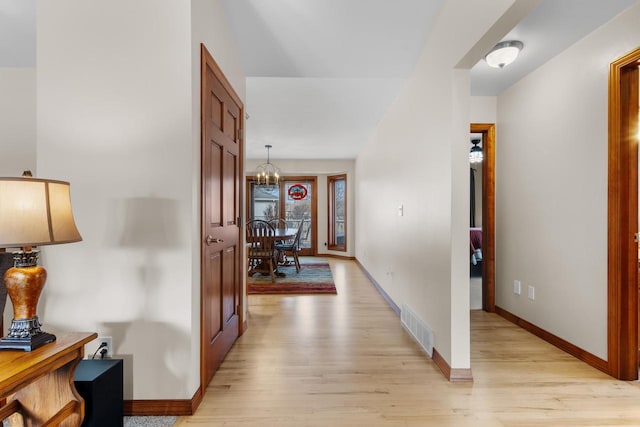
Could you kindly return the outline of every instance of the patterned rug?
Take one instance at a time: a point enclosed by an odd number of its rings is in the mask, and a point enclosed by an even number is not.
[[[324,258],[301,258],[301,268],[299,273],[296,274],[295,265],[279,266],[278,270],[286,274],[286,277],[276,277],[274,283],[269,275],[254,274],[252,277],[248,277],[248,294],[337,294],[330,267]]]

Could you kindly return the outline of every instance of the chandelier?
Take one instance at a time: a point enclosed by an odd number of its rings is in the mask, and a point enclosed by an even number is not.
[[[255,179],[258,185],[267,185],[278,184],[280,175],[280,170],[270,162],[269,153],[270,148],[272,148],[272,145],[265,145],[265,148],[267,148],[267,162],[260,165],[256,168]]]

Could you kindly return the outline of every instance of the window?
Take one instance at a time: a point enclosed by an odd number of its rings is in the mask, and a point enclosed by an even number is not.
[[[347,177],[344,175],[328,176],[328,234],[328,250],[346,251],[347,243],[346,238],[347,234],[346,217],[346,181]]]
[[[317,216],[317,207],[316,188],[317,180],[315,176],[282,176],[278,185],[258,185],[251,177],[247,177],[247,219],[271,220],[279,218],[284,218],[289,227],[298,227],[301,220],[305,220],[300,240],[300,255],[311,256],[316,255],[317,232],[316,228]]]

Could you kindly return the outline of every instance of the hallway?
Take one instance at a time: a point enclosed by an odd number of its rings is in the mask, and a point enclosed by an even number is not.
[[[313,426],[535,426],[640,425],[640,384],[617,381],[495,315],[472,310],[471,322],[473,383],[448,383],[436,366],[404,331],[398,318],[374,288],[355,262],[329,259],[339,295],[291,296],[249,296],[249,329],[236,343],[214,377],[195,416],[179,418],[175,426],[267,426],[290,427]]]

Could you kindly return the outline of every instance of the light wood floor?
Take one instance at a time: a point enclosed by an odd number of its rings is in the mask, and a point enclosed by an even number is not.
[[[338,296],[251,296],[249,300],[249,330],[237,341],[208,388],[202,403],[194,416],[180,418],[175,426],[262,426],[294,427],[329,426],[475,426],[640,426],[640,384],[616,381],[495,315],[477,311],[472,312],[472,359],[473,383],[448,383],[435,365],[414,343],[403,330],[398,319],[354,262],[330,260],[338,292]]]

